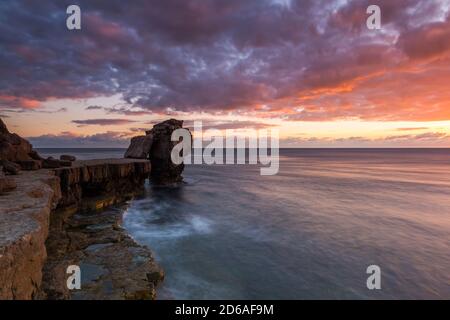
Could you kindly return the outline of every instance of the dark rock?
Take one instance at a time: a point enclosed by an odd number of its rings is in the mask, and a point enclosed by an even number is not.
[[[131,139],[131,143],[124,156],[125,158],[144,159],[148,159],[151,149],[153,141],[153,135],[149,134],[145,136],[140,136],[134,137]]]
[[[76,157],[75,156],[67,155],[61,155],[60,158],[60,160],[65,161],[72,161],[70,162],[76,161]]]
[[[59,160],[60,166],[65,167],[70,167],[72,166],[72,162],[70,161],[60,160],[60,162]]]
[[[150,159],[152,168],[151,173],[152,180],[158,184],[168,184],[182,181],[181,173],[184,171],[184,164],[177,165],[172,162],[171,157],[172,148],[180,142],[176,141],[171,141],[171,136],[174,131],[183,127],[183,121],[172,119],[157,124],[150,130],[146,131],[146,136],[140,136],[132,138],[130,147],[128,149],[125,155],[126,158],[131,158]]]
[[[29,154],[30,157],[34,160],[45,160],[36,152],[38,151],[32,150]]]
[[[14,179],[5,176],[5,175],[1,166],[0,169],[0,194],[4,192],[10,191],[15,189],[16,187],[16,183]]]
[[[19,136],[15,134],[10,133],[1,119],[0,120],[0,158],[5,159],[10,161],[25,160],[31,160],[29,154],[32,150],[32,145],[27,141]]]
[[[156,131],[167,134],[171,133],[175,130],[183,127],[183,120],[170,119],[154,125],[152,129],[147,131],[146,132],[147,135],[154,133]]]
[[[107,209],[103,211],[92,211],[74,215],[72,210],[60,210],[50,216],[50,235],[47,241],[48,258],[44,270],[42,293],[42,298],[49,299],[115,299],[154,299],[156,285],[163,280],[164,274],[162,270],[157,264],[151,252],[148,248],[138,245],[120,226],[123,212],[115,209]],[[81,289],[72,291],[67,290],[65,269],[72,264],[79,265],[82,271]]]
[[[21,167],[19,165],[7,160],[0,160],[1,163],[3,167],[3,170],[6,174],[15,175],[19,174],[20,172]]]
[[[55,159],[51,157],[48,158],[43,160],[42,163],[42,167],[45,168],[60,168],[61,166],[60,161]]]
[[[16,134],[9,132],[4,122],[0,118],[0,159],[6,160],[18,163],[23,162],[24,166],[23,170],[37,170],[32,168],[40,168],[39,163],[34,164],[28,161],[38,161],[42,160],[42,159],[35,150],[32,149],[32,145],[26,140],[22,138]]]
[[[72,161],[58,160],[52,157],[48,157],[48,158],[43,160],[42,163],[43,168],[56,169],[56,168],[65,167],[71,167],[72,165]]]
[[[54,170],[56,176],[58,176],[61,182],[62,199],[60,199],[59,207],[78,206],[82,204],[82,199],[100,197],[106,199],[104,203],[98,203],[94,207],[101,207],[124,200],[136,191],[141,189],[144,184],[145,180],[149,176],[151,167],[149,160],[113,159],[107,160],[94,160],[78,161],[74,163],[72,167],[62,167]]]
[[[4,123],[1,119],[0,117],[0,134],[9,134],[9,131]]]
[[[154,181],[159,184],[166,184],[183,181],[181,175],[184,169],[184,164],[175,165],[171,160],[171,152],[173,148],[179,142],[175,141],[171,141],[171,136],[174,130],[182,128],[183,121],[172,119],[156,124],[147,134],[153,136],[153,144],[150,153],[150,158],[152,166],[151,176]]]
[[[18,164],[19,164],[22,169],[23,170],[27,171],[38,170],[42,168],[42,162],[38,160],[22,160],[20,161],[14,161]]]

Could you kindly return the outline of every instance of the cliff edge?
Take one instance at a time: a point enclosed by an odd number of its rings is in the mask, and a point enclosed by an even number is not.
[[[172,131],[182,126],[182,121],[171,119],[155,126],[144,138],[138,139],[145,150],[132,150],[128,159],[111,159],[78,161],[72,156],[62,155],[59,160],[51,158],[43,159],[26,140],[8,131],[5,124],[0,120],[0,299],[154,299],[156,286],[164,277],[163,272],[156,263],[149,249],[136,243],[120,226],[121,214],[107,206],[123,202],[143,190],[145,180],[151,177],[156,183],[163,183],[181,181],[182,166],[174,166],[170,160],[170,152],[175,142],[169,141]],[[79,265],[82,270],[82,290],[70,291],[66,287],[67,267],[73,264]]]

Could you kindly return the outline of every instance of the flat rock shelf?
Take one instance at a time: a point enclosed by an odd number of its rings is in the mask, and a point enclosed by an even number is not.
[[[43,169],[35,171],[24,171],[17,175],[12,176],[17,185],[16,189],[0,196],[0,299],[153,299],[155,295],[155,287],[163,278],[163,271],[154,261],[151,251],[146,247],[136,244],[120,226],[121,212],[108,209],[108,206],[131,198],[142,190],[145,182],[151,171],[150,161],[133,159],[102,159],[104,160],[74,161],[72,166],[55,169]],[[66,283],[67,275],[66,270],[69,265],[80,265],[82,283],[81,290],[68,290]]]

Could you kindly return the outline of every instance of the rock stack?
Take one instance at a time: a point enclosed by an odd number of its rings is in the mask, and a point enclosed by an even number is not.
[[[168,184],[182,181],[182,177],[181,175],[184,169],[184,164],[175,165],[171,160],[171,152],[173,148],[178,142],[171,141],[171,136],[174,131],[183,127],[183,121],[174,119],[171,119],[154,125],[152,129],[147,131],[145,136],[139,136],[132,138],[131,143],[125,154],[125,158],[144,159],[150,159],[152,167],[151,174],[152,180],[158,184]]]

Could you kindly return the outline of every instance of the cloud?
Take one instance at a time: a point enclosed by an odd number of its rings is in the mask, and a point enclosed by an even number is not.
[[[102,126],[115,125],[122,125],[132,123],[137,121],[135,121],[127,119],[88,119],[86,120],[72,120],[73,123],[81,125],[98,125]]]
[[[56,135],[50,134],[26,138],[33,144],[34,148],[45,148],[60,147],[71,148],[102,147],[127,147],[129,144],[129,137],[127,133],[110,131],[91,135],[81,135],[70,132],[64,132]]]
[[[449,55],[450,51],[450,17],[447,17],[446,21],[428,24],[412,30],[410,30],[402,34],[398,42],[399,47],[412,59],[423,60],[433,58],[441,58]]]
[[[362,147],[373,148],[396,147],[409,147],[413,148],[428,147],[439,147],[446,148],[450,147],[450,135],[442,132],[427,132],[429,133],[418,134],[390,135],[378,138],[370,138],[354,136],[354,137],[335,138],[331,137],[295,137],[280,139],[280,147],[308,147],[325,148],[332,147],[345,148]]]
[[[427,130],[430,128],[426,127],[407,127],[405,128],[398,128],[395,130],[400,131],[414,131],[423,130]]]
[[[245,129],[255,129],[255,130],[268,128],[273,126],[273,125],[261,122],[255,121],[220,121],[206,120],[202,120],[202,129],[205,130],[211,129],[224,130],[228,129],[232,130]],[[194,121],[185,121],[184,126],[188,128],[193,129]]]
[[[123,99],[123,106],[104,109],[109,113],[137,116],[153,113],[201,111],[211,113],[250,113],[263,117],[283,117],[288,120],[316,121],[342,119],[397,120],[450,120],[448,84],[450,80],[450,40],[449,6],[447,0],[377,0],[382,12],[383,31],[372,31],[365,28],[366,10],[370,0],[295,0],[284,2],[270,0],[226,1],[202,0],[158,0],[154,1],[136,0],[125,5],[122,1],[78,0],[84,16],[81,32],[70,32],[64,26],[66,17],[63,5],[52,1],[5,2],[0,5],[0,25],[3,31],[0,36],[0,108],[39,109],[47,100],[63,98],[76,99],[120,94]]]
[[[152,114],[152,112],[148,110],[144,110],[140,108],[136,108],[118,107],[110,107],[108,108],[104,108],[105,111],[110,114],[120,114],[130,116],[139,116],[148,115]]]
[[[32,110],[40,107],[42,105],[41,104],[38,100],[20,97],[8,95],[1,95],[0,93],[0,108],[3,109],[6,107],[13,108],[23,109],[28,110]]]
[[[102,110],[103,108],[102,106],[92,105],[87,107],[86,106],[85,110]]]
[[[151,128],[131,128],[129,129],[131,133],[140,133],[144,134],[146,130],[147,131]]]

